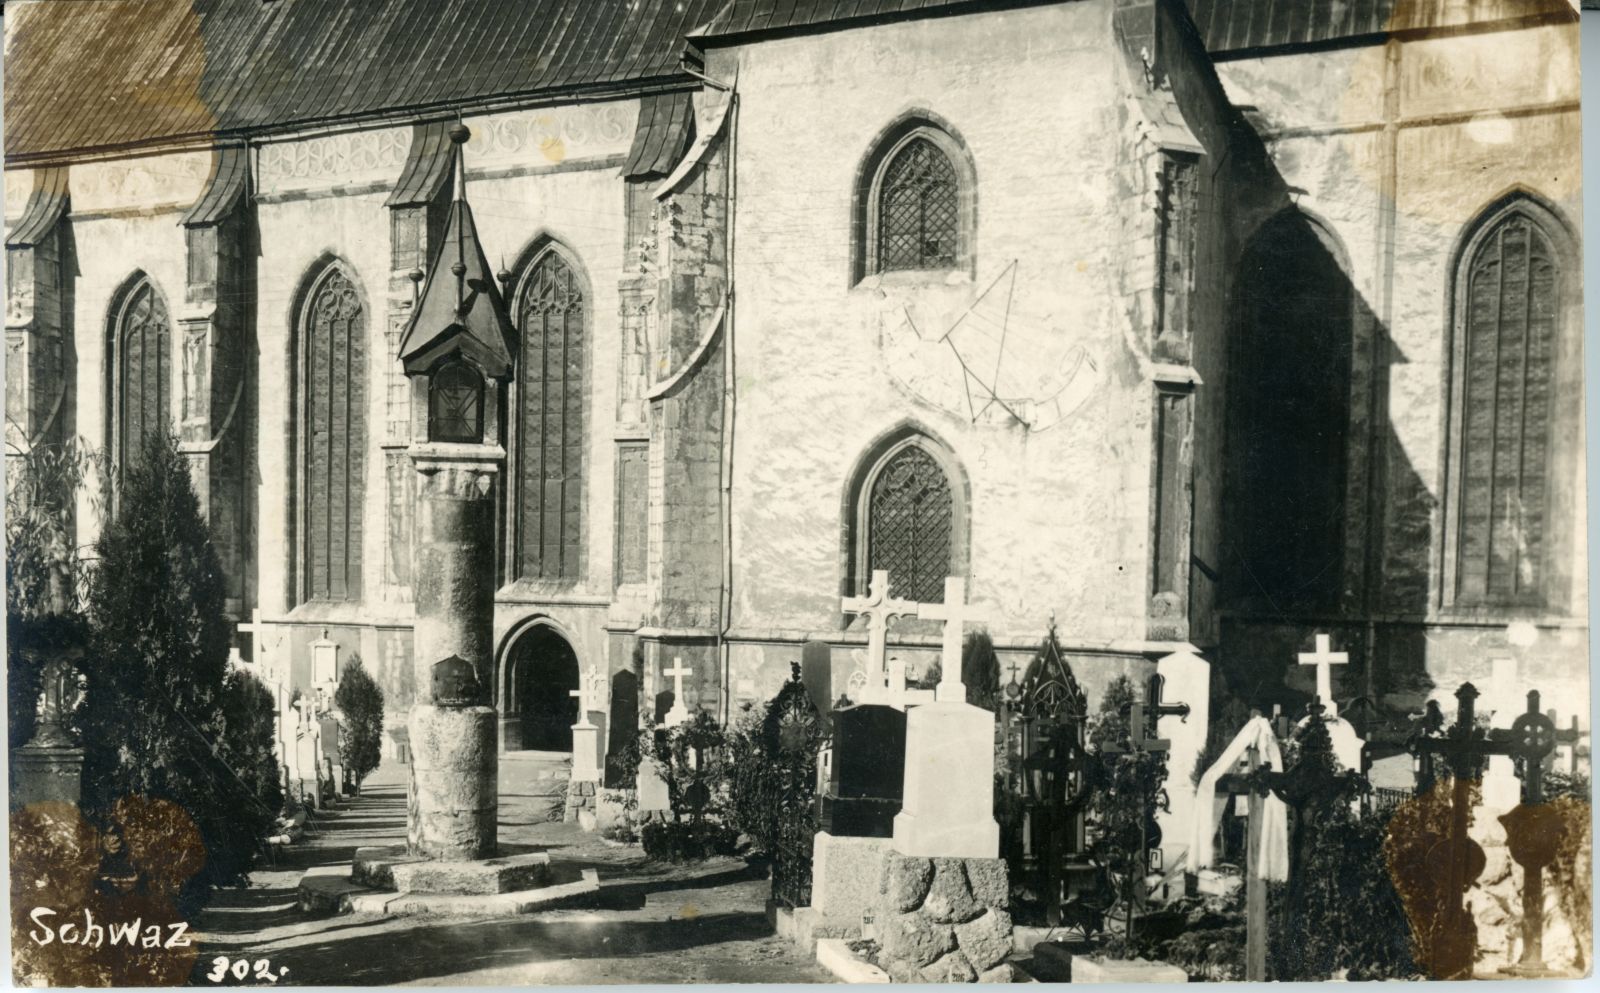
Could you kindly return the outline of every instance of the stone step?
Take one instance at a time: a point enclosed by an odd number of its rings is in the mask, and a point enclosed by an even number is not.
[[[348,865],[318,867],[307,871],[298,885],[297,900],[301,911],[363,914],[386,916],[432,915],[462,917],[491,917],[526,914],[583,901],[599,889],[598,872],[592,868],[582,869],[578,880],[544,887],[493,894],[398,893],[359,885],[350,880]]]

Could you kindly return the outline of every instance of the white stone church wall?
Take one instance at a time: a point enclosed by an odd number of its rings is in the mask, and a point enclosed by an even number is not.
[[[1150,393],[1124,343],[1131,322],[1116,283],[1121,268],[1115,175],[1121,167],[1123,102],[1107,4],[1076,4],[974,17],[947,17],[766,42],[738,53],[712,51],[710,74],[730,78],[738,57],[737,207],[735,341],[738,399],[733,485],[736,637],[795,639],[806,632],[838,631],[842,569],[843,503],[852,468],[875,439],[904,422],[920,425],[952,448],[971,484],[970,596],[992,612],[995,639],[1037,641],[1054,611],[1070,646],[1132,646],[1144,637],[1147,564]],[[948,122],[972,152],[977,178],[976,275],[909,284],[899,276],[850,285],[852,195],[858,167],[879,132],[907,110],[925,110]],[[929,372],[891,364],[880,341],[905,306],[929,337],[940,333],[1015,260],[1013,351],[1001,359],[1001,394],[1039,380],[1038,357],[1085,356],[1072,387],[1084,396],[1063,422],[1033,433],[1001,419],[979,423],[937,407],[897,383]],[[741,655],[772,673],[766,650],[752,646]],[[734,695],[744,676],[735,664]]]
[[[75,434],[96,450],[104,450],[110,442],[105,396],[108,322],[119,293],[139,273],[146,275],[164,300],[173,326],[171,418],[175,425],[181,420],[182,376],[176,321],[185,313],[186,267],[185,234],[178,220],[203,190],[209,164],[208,154],[189,152],[76,164],[68,171],[77,272],[73,336],[78,370],[70,394],[75,404]],[[97,538],[101,524],[95,513],[90,489],[80,495],[77,520],[79,546],[87,546]],[[20,181],[7,172],[7,186]]]

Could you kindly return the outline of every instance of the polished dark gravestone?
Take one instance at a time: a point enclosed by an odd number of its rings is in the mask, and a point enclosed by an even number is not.
[[[819,799],[821,830],[836,836],[871,837],[893,837],[893,821],[902,806],[906,737],[906,712],[886,705],[866,704],[839,709],[833,713],[832,777],[827,790]]]

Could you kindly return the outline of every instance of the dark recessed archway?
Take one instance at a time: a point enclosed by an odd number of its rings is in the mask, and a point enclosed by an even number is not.
[[[506,750],[570,751],[572,747],[572,725],[578,721],[578,701],[570,693],[579,687],[579,662],[571,645],[556,629],[537,623],[515,639],[506,656],[508,677],[503,705],[508,716],[514,716],[519,735],[507,735]]]
[[[1350,414],[1353,300],[1351,288],[1332,238],[1302,214],[1287,210],[1263,226],[1244,251],[1235,287],[1233,331],[1229,351],[1227,414],[1225,594],[1229,606],[1249,612],[1336,608],[1344,574],[1345,495]]]

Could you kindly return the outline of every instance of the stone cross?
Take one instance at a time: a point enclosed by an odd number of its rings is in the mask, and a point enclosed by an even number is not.
[[[675,726],[686,722],[691,718],[684,701],[682,678],[692,674],[692,669],[683,665],[681,658],[674,656],[672,668],[663,669],[663,675],[672,678],[674,682],[674,704],[665,717],[664,722],[667,726]]]
[[[1319,633],[1315,635],[1316,651],[1307,653],[1303,652],[1298,655],[1299,665],[1317,665],[1317,695],[1320,701],[1326,708],[1326,717],[1332,718],[1337,716],[1337,707],[1333,699],[1331,684],[1331,666],[1348,664],[1348,653],[1331,651],[1330,635]]]
[[[569,691],[569,696],[577,699],[579,707],[579,714],[574,726],[591,727],[588,717],[590,706],[586,684],[580,678],[580,687]]]
[[[843,613],[864,615],[868,622],[868,644],[866,668],[869,687],[876,680],[882,680],[886,673],[885,659],[889,621],[892,617],[916,615],[920,605],[912,601],[892,599],[889,595],[888,574],[886,570],[873,570],[868,597],[846,597],[840,602]]]
[[[984,621],[984,616],[965,601],[965,578],[946,577],[944,602],[940,604],[920,604],[917,611],[920,619],[944,620],[941,667],[941,678],[935,698],[940,702],[966,702],[966,691],[961,676],[965,624]]]

